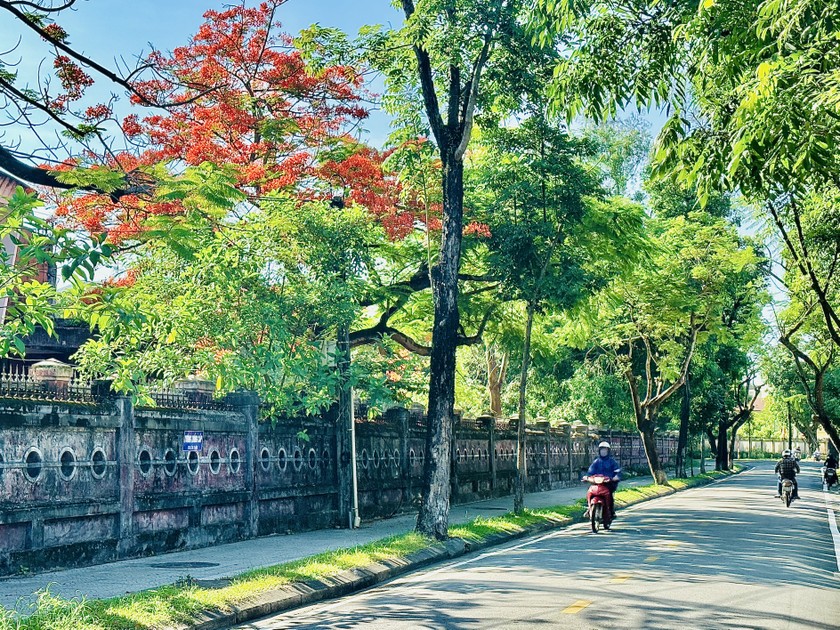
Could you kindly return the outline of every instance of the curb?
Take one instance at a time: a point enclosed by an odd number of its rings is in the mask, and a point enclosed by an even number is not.
[[[326,600],[342,597],[371,587],[383,582],[430,565],[519,539],[585,522],[581,514],[567,519],[545,522],[527,526],[517,532],[493,534],[480,541],[471,541],[460,538],[454,538],[433,544],[404,558],[384,561],[340,572],[329,577],[291,584],[266,592],[226,612],[204,612],[189,624],[174,626],[168,630],[225,630],[233,625]],[[705,480],[701,483],[679,490],[667,486],[654,495],[628,501],[616,500],[616,508],[624,508],[714,483],[738,474],[748,468],[714,479]]]

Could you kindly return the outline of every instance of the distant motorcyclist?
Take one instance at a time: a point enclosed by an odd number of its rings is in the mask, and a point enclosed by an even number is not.
[[[783,478],[793,481],[794,487],[792,499],[799,499],[798,490],[798,484],[796,480],[796,476],[800,471],[799,465],[793,457],[790,449],[785,449],[782,455],[782,459],[776,464],[775,471],[779,476],[777,498],[781,497],[782,483]]]
[[[826,459],[824,468],[822,468],[823,480],[829,489],[834,485],[838,483],[837,464],[838,464],[837,459],[834,454],[830,454]]]
[[[609,486],[610,493],[609,502],[612,518],[615,518],[614,495],[620,480],[621,469],[616,461],[611,455],[611,447],[608,442],[603,441],[598,444],[598,452],[599,456],[593,461],[583,479],[584,481],[588,481],[589,477],[595,475],[602,475],[611,479]]]

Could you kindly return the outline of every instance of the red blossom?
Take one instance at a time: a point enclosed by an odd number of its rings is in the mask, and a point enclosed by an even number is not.
[[[64,90],[66,99],[71,101],[78,100],[83,94],[86,88],[91,86],[94,82],[92,78],[84,72],[80,66],[65,55],[57,55],[54,60],[54,68]]]
[[[471,222],[466,225],[463,230],[463,235],[474,235],[480,238],[490,238],[492,235],[489,227],[487,224],[479,222]]]
[[[44,35],[53,40],[61,42],[66,41],[68,34],[62,27],[57,24],[53,23],[46,26],[42,29]]]
[[[97,105],[88,107],[85,111],[85,118],[89,120],[100,120],[106,118],[111,115],[111,110],[109,106],[105,104],[97,104]]]

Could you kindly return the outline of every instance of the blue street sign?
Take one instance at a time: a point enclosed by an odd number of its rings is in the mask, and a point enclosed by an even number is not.
[[[203,431],[184,431],[183,446],[183,452],[192,451],[202,451],[203,435]]]

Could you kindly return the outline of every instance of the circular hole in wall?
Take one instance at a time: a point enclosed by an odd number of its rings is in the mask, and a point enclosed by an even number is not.
[[[199,472],[199,456],[197,451],[189,451],[187,458],[187,467],[190,474],[195,475]]]
[[[213,449],[211,452],[209,458],[209,466],[211,473],[215,475],[220,472],[221,462],[221,458],[218,450]]]
[[[172,449],[168,449],[164,456],[164,469],[165,473],[169,476],[174,476],[176,472],[177,466],[177,459],[175,454]]]
[[[60,470],[59,468],[60,475],[63,480],[68,481],[72,479],[75,473],[76,467],[76,459],[75,455],[71,449],[67,448],[61,453],[59,461],[60,463]]]
[[[36,448],[31,448],[25,456],[24,460],[25,464],[24,473],[28,480],[33,482],[38,480],[43,470],[43,458],[40,451]]]
[[[362,449],[361,460],[361,464],[364,469],[367,469],[369,464],[369,457],[366,449]]]
[[[414,466],[416,462],[416,455],[414,449],[410,449],[409,454],[409,462],[410,466]]]
[[[317,465],[317,454],[315,450],[311,448],[308,454],[308,458],[309,468],[314,470]]]
[[[280,471],[285,471],[287,467],[287,455],[285,450],[281,448],[278,454],[278,466]]]
[[[107,458],[105,452],[100,448],[95,448],[91,456],[91,472],[94,478],[101,479],[105,476],[107,469]]]
[[[262,448],[260,455],[260,464],[263,471],[268,472],[270,469],[271,464],[270,459],[270,454],[268,448]]]
[[[5,461],[1,453],[0,456],[0,478],[1,480],[5,471]]]
[[[145,476],[151,472],[152,468],[152,458],[149,449],[143,448],[139,454],[138,458],[139,460],[139,466],[141,473]]]
[[[235,474],[239,472],[241,467],[241,459],[238,450],[234,448],[230,451],[229,460],[229,469],[232,474]]]
[[[297,449],[293,453],[294,465],[295,471],[299,471],[301,468],[303,463],[301,450]]]
[[[374,449],[373,454],[373,464],[375,468],[379,468],[380,462],[380,455],[378,451],[379,450]]]
[[[326,469],[328,467],[329,463],[329,451],[325,449],[324,449],[322,453],[321,460],[320,464],[322,469]]]
[[[395,449],[393,453],[393,458],[395,467],[399,468],[401,458],[400,453],[398,449]]]
[[[98,479],[102,479],[105,475],[107,468],[107,459],[104,451],[100,448],[96,448],[93,452],[91,459],[92,464],[91,471],[94,478]]]

